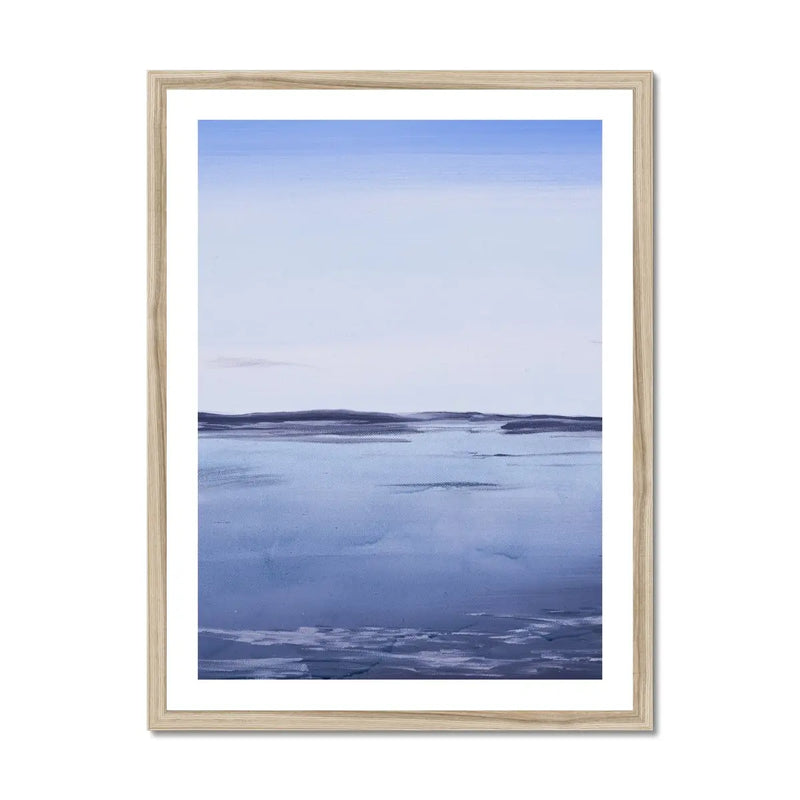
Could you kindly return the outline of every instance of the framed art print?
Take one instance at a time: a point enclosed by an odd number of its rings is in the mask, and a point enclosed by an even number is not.
[[[153,729],[462,730],[569,729],[652,730],[652,74],[647,72],[152,72],[149,76],[149,726]]]

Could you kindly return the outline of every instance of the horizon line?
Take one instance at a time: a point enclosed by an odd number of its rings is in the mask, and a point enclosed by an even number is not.
[[[596,414],[566,414],[539,412],[533,413],[495,412],[487,412],[471,410],[463,411],[430,410],[397,412],[393,411],[372,411],[338,408],[310,408],[293,410],[235,412],[219,412],[198,410],[198,417],[202,415],[222,417],[274,416],[281,415],[315,414],[350,415],[375,415],[399,417],[425,414],[430,415],[487,416],[498,417],[539,417],[573,419],[602,419],[602,415]]]

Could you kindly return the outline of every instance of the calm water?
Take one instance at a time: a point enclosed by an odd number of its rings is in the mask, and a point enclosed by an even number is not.
[[[274,678],[601,678],[601,432],[555,428],[536,433],[507,431],[497,419],[414,419],[412,424],[284,421],[254,426],[201,425],[199,447],[199,677],[207,679]]]

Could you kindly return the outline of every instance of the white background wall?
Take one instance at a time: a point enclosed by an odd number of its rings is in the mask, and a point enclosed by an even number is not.
[[[444,2],[355,3],[184,2],[14,4],[3,13],[2,233],[2,444],[4,547],[2,563],[4,753],[13,797],[81,796],[220,797],[504,796],[615,797],[786,796],[796,751],[790,742],[797,697],[796,557],[797,437],[797,89],[789,4],[767,0],[752,6],[704,2]],[[151,735],[145,727],[145,76],[146,68],[651,69],[657,71],[658,167],[657,733],[653,735]]]

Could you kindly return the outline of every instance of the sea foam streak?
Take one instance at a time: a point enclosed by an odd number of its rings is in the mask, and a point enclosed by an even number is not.
[[[486,624],[506,619],[478,613],[481,622],[464,629],[446,632],[403,628],[366,627],[359,629],[305,627],[294,630],[263,631],[200,629],[201,655],[198,672],[201,678],[235,677],[380,678],[414,677],[419,678],[536,677],[584,679],[598,676],[601,659],[597,645],[602,625],[600,613],[526,619],[510,617],[517,627]],[[240,645],[237,658],[215,658],[216,653],[225,652],[227,642]],[[573,640],[568,650],[558,643],[566,638]]]

